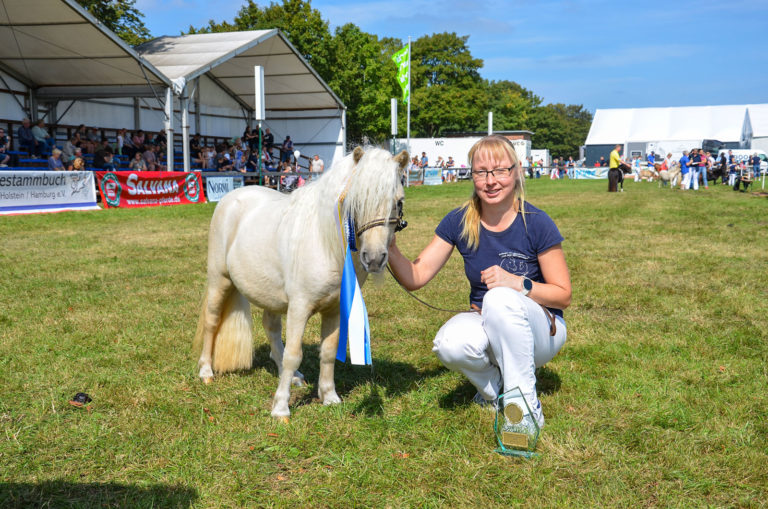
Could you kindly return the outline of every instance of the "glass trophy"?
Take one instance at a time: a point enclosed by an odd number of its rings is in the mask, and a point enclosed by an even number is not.
[[[517,387],[504,393],[498,397],[494,428],[495,435],[499,446],[495,451],[504,455],[530,458],[536,456],[535,449],[540,432],[539,426],[519,387]]]

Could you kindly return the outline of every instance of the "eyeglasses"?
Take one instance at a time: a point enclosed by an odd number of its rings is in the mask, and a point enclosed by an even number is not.
[[[491,170],[480,170],[472,169],[471,172],[472,175],[475,180],[481,180],[486,179],[490,175],[497,179],[505,179],[510,177],[516,165],[504,168],[498,168]]]

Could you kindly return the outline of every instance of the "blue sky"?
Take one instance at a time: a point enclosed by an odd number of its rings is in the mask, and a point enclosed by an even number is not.
[[[468,36],[472,55],[485,61],[480,73],[487,79],[516,81],[549,102],[582,104],[591,111],[600,108],[768,103],[768,0],[629,1],[570,0],[465,1],[377,0],[373,1],[315,0],[311,3],[333,27],[350,22],[371,33],[404,39],[446,31]],[[191,25],[202,26],[210,19],[231,21],[246,0],[137,0],[136,5],[145,15],[145,23],[153,35],[177,35]]]

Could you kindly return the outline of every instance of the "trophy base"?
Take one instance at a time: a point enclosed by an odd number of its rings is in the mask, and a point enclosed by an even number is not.
[[[535,458],[539,456],[539,454],[535,452],[526,450],[511,449],[503,448],[498,448],[494,451],[502,455],[507,456],[522,457],[528,459]]]
[[[534,451],[540,434],[540,429],[520,389],[517,387],[497,397],[498,401],[494,426],[494,432],[499,446],[495,451],[503,455],[530,458],[538,456]]]

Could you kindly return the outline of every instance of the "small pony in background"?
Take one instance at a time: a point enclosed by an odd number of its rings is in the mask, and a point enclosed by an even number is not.
[[[339,220],[351,219],[358,249],[353,258],[358,280],[361,286],[369,272],[379,272],[387,266],[388,248],[396,227],[402,225],[403,177],[409,157],[405,150],[394,156],[381,148],[357,149],[337,162],[323,176],[288,194],[258,186],[242,187],[227,194],[217,205],[210,224],[208,251],[207,285],[194,343],[200,349],[199,377],[210,384],[215,374],[247,369],[252,365],[253,350],[251,304],[263,309],[262,322],[271,344],[271,358],[277,365],[279,380],[272,407],[272,417],[287,420],[290,414],[288,403],[291,384],[302,385],[304,377],[298,370],[302,359],[302,339],[308,319],[315,313],[321,313],[320,375],[317,389],[319,398],[327,405],[341,402],[334,384],[334,365],[339,338],[340,316],[339,296],[347,241],[340,229]],[[282,314],[286,316],[286,344],[282,340]]]

